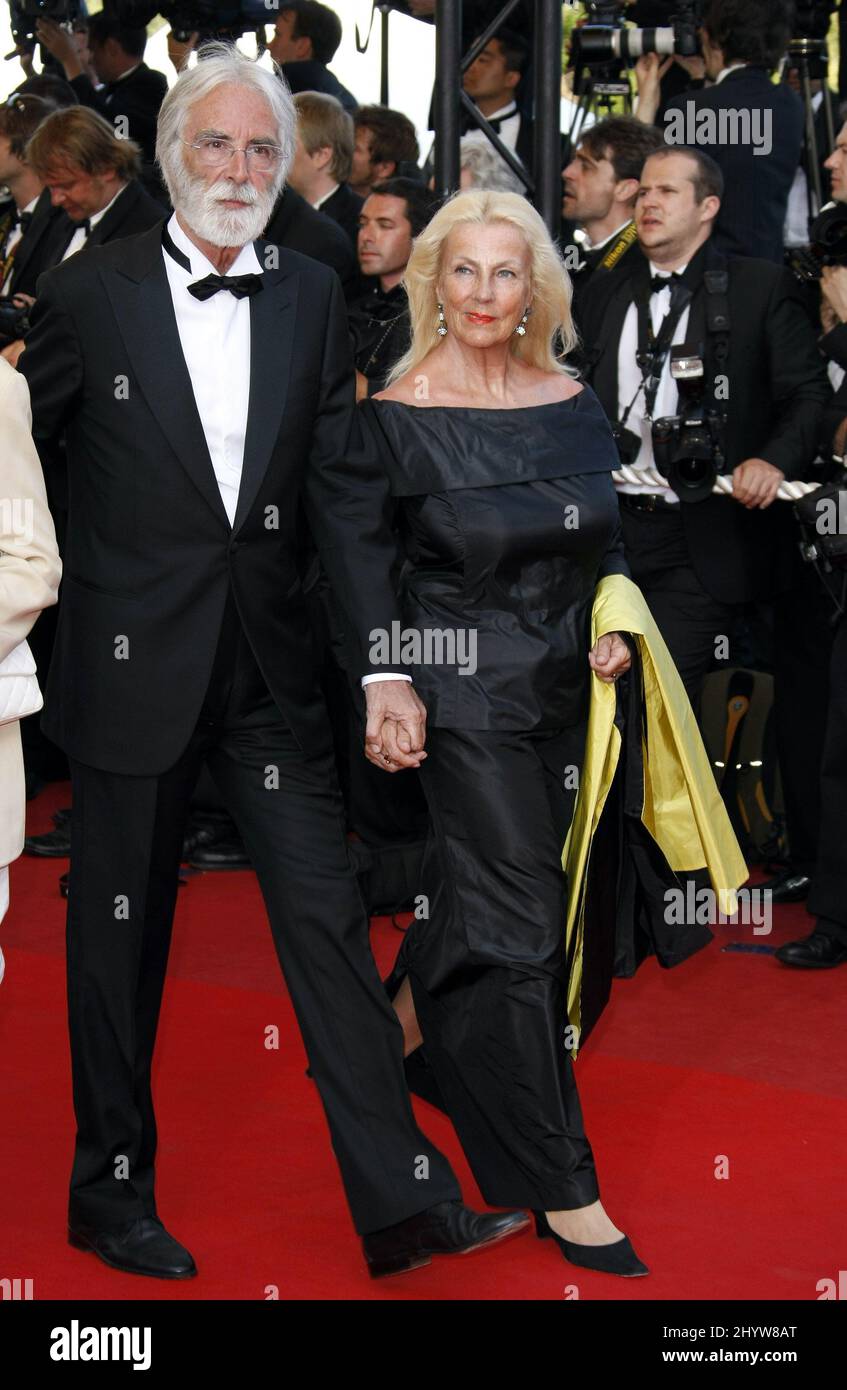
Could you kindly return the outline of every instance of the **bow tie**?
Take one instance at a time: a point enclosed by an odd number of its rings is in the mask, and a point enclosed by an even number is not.
[[[203,302],[222,290],[230,291],[236,299],[253,296],[262,289],[262,275],[249,273],[236,276],[224,276],[209,274],[203,279],[189,285],[188,290],[194,297]]]
[[[498,117],[487,117],[485,118],[496,134],[500,134],[501,127],[504,122],[511,119],[519,113],[516,106],[513,109],[504,113]],[[479,127],[472,123],[466,112],[463,112],[462,125],[462,134],[478,131]]]
[[[33,217],[33,212],[16,212],[12,221],[12,227],[19,226],[23,234],[30,225]]]
[[[673,285],[682,281],[682,275],[676,271],[667,276],[662,276],[656,275],[652,276],[650,282],[651,294],[658,293],[666,289],[672,289]]]

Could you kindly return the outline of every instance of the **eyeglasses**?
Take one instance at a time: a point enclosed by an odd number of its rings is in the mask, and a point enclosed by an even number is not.
[[[228,164],[234,154],[244,153],[248,168],[261,172],[271,172],[276,169],[282,157],[282,150],[280,146],[266,142],[251,143],[245,148],[236,147],[232,141],[224,138],[210,136],[201,138],[193,142],[181,141],[196,151],[199,163],[208,168],[220,168]]]

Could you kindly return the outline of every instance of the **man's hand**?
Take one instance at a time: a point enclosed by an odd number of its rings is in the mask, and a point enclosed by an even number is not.
[[[758,508],[763,509],[770,505],[776,497],[778,489],[785,476],[783,472],[763,459],[753,458],[744,461],[733,470],[733,497],[749,509]]]
[[[631,654],[622,636],[617,632],[612,632],[600,636],[589,653],[589,664],[600,679],[606,683],[612,683],[631,666]]]
[[[661,102],[660,82],[674,60],[672,55],[661,61],[657,53],[647,53],[638,58],[634,68],[637,88],[637,106],[634,114],[642,123],[653,124]]]
[[[167,46],[169,58],[178,73],[182,71],[197,43],[199,36],[199,31],[192,32],[186,41],[178,40],[172,31],[169,31],[167,38]]]
[[[39,41],[62,65],[68,81],[83,74],[84,70],[73,34],[53,20],[41,19],[36,24],[36,34]]]
[[[34,64],[34,49],[27,46],[24,44],[20,43],[5,57],[8,59],[17,56],[26,79],[35,75]]]
[[[822,268],[821,287],[823,296],[841,322],[847,321],[847,266],[841,266],[830,265]]]
[[[703,80],[706,76],[706,68],[704,58],[700,55],[694,55],[688,56],[678,55],[674,55],[673,61],[685,71],[692,80]]]
[[[425,741],[426,709],[410,682],[399,680],[372,681],[365,686],[367,714],[365,749],[366,756],[372,763],[386,771],[395,772],[408,767],[419,767],[427,755],[423,750]]]

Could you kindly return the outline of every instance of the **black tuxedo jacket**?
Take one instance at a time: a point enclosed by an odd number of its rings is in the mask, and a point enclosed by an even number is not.
[[[284,187],[263,234],[265,240],[312,257],[335,270],[348,298],[359,286],[360,281],[357,260],[350,243],[350,238],[333,218],[314,208],[291,187]]]
[[[339,185],[329,198],[322,204],[318,211],[332,218],[343,230],[349,238],[355,255],[357,255],[359,223],[359,216],[365,200],[354,192],[348,183]]]
[[[58,228],[66,228],[68,219],[60,209],[53,207],[49,191],[45,189],[40,195],[33,213],[32,219],[16,248],[12,266],[9,294],[22,293],[35,296],[37,280],[42,272],[57,262],[56,247],[62,235]]]
[[[768,154],[754,154],[746,144],[720,143],[720,128],[715,132],[718,143],[700,145],[720,165],[726,184],[715,233],[716,245],[727,254],[753,257],[783,263],[783,232],[788,198],[801,155],[804,123],[802,102],[789,87],[772,83],[763,68],[745,67],[729,73],[719,85],[684,92],[667,103],[657,124],[668,135],[667,117],[672,111],[686,113],[689,101],[698,113],[707,110],[717,113],[728,110],[758,111],[770,120],[772,147]]]
[[[237,513],[232,528],[223,506],[181,348],[158,228],[143,234],[75,257],[43,276],[23,368],[30,389],[35,433],[41,440],[66,430],[69,474],[69,523],[64,559],[63,601],[45,703],[44,729],[74,759],[112,772],[156,775],[172,765],[188,743],[205,696],[228,591],[231,586],[244,629],[276,703],[303,749],[326,750],[332,745],[316,678],[312,639],[295,560],[298,505],[301,496],[326,571],[347,613],[359,674],[369,673],[370,630],[400,619],[389,575],[395,552],[387,525],[387,485],[359,429],[343,296],[336,274],[306,256],[257,242],[259,258],[275,248],[278,268],[264,271],[262,291],[250,299],[251,371],[248,425]]]
[[[167,214],[162,206],[146,192],[138,180],[130,180],[105,215],[93,228],[83,248],[85,252],[97,246],[143,232],[162,222]],[[79,225],[64,214],[56,226],[56,240],[52,248],[54,265],[60,261]]]
[[[314,59],[288,62],[281,64],[281,71],[292,92],[315,91],[334,96],[352,116],[358,109],[358,102],[354,96],[324,64]]]
[[[706,343],[703,271],[726,267],[729,273],[730,343],[726,374],[728,378],[726,472],[751,457],[761,457],[783,471],[788,479],[802,479],[815,456],[822,413],[832,393],[814,333],[795,280],[783,268],[749,258],[724,258],[709,241],[695,254],[683,277],[696,290],[690,307],[687,341]],[[768,509],[750,511],[731,498],[713,497],[682,509],[693,566],[706,590],[722,602],[739,602],[770,597],[788,582],[790,551],[794,536],[790,505],[776,501]],[[650,270],[643,257],[634,272],[621,280],[612,296],[593,295],[590,282],[581,304],[581,327],[589,364],[585,373],[611,419],[618,417],[618,348],[625,318],[632,300],[648,286]]]
[[[156,125],[159,111],[168,89],[166,77],[160,72],[150,68],[142,61],[135,70],[119,81],[105,84],[100,90],[94,87],[87,75],[82,74],[72,79],[71,83],[80,103],[94,109],[113,125],[118,117],[126,118],[126,128],[122,135],[140,145],[146,160],[152,162],[155,157]]]

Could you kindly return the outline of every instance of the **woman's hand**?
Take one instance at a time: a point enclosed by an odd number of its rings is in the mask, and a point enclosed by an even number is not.
[[[631,654],[622,636],[616,631],[600,636],[589,653],[589,664],[600,679],[606,683],[612,683],[631,667]]]

